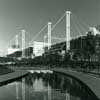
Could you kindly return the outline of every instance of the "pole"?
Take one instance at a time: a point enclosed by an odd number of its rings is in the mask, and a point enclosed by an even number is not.
[[[48,49],[52,48],[51,47],[51,24],[53,23],[49,22],[48,23]]]
[[[66,53],[69,49],[70,51],[70,16],[71,12],[70,11],[66,11]]]
[[[18,35],[16,35],[16,41],[15,39],[16,44],[16,48],[18,48]]]
[[[44,53],[45,51],[46,43],[45,45],[46,42],[46,38],[48,37],[44,36]]]
[[[35,56],[35,42],[33,40],[32,45],[33,50],[32,57],[33,59]]]
[[[26,57],[25,56],[25,30],[22,30],[22,58]]]

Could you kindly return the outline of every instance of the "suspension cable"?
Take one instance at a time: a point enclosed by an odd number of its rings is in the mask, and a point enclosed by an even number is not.
[[[65,12],[61,17],[62,18],[58,19],[58,21],[53,25],[51,30],[53,30],[57,25],[58,24],[60,23],[65,16]]]
[[[79,28],[78,28],[76,24],[78,23],[74,23],[73,18],[72,19],[72,23],[73,27],[76,27],[73,29],[77,29],[76,30],[80,35],[81,32]]]
[[[76,21],[77,19],[76,23],[77,21],[77,24],[81,29],[82,30],[85,32],[87,28],[88,30],[89,26],[85,21],[83,23],[83,20],[78,17],[74,14],[73,15],[75,19]],[[80,23],[81,23],[81,24],[80,25]]]
[[[37,38],[40,34],[47,26],[47,23],[35,36],[30,42],[30,43],[34,41],[33,40]]]
[[[82,27],[79,26],[81,26],[77,20],[75,16],[74,19],[72,18],[74,25],[78,32],[79,33],[85,29],[82,30]],[[79,28],[80,28],[80,29],[79,30]]]

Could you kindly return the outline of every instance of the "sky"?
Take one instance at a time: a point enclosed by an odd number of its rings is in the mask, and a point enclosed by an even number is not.
[[[7,46],[12,38],[17,34],[21,31],[19,30],[25,29],[27,33],[29,40],[31,40],[40,30],[44,25],[48,23],[48,21],[51,21],[53,25],[65,12],[65,11],[69,10],[73,13],[81,18],[82,18],[82,20],[91,26],[98,25],[100,24],[100,0],[0,0],[0,51],[2,51],[6,50]]]

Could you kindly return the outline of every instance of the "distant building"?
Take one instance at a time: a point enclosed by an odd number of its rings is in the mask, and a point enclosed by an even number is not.
[[[48,46],[48,43],[40,42],[34,41],[33,46],[33,52],[34,56],[43,56],[41,55],[45,52],[44,51],[45,46]]]
[[[90,27],[89,31],[91,31],[93,35],[95,35],[100,34],[100,31],[95,27]]]
[[[27,58],[31,58],[33,53],[33,47],[29,47],[25,49],[25,57]]]

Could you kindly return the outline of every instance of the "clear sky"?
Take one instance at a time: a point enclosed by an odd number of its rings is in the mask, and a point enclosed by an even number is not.
[[[4,50],[6,47],[11,38],[15,36],[19,31],[19,30],[24,29],[30,34],[30,39],[32,39],[37,32],[49,21],[52,21],[52,23],[55,23],[63,13],[67,10],[72,10],[70,11],[84,20],[90,25],[95,25],[100,24],[100,0],[0,0],[0,50]]]

